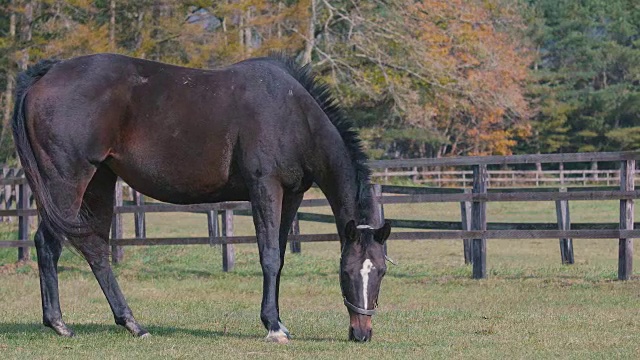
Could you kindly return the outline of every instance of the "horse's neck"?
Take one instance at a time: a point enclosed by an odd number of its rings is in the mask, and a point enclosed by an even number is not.
[[[335,218],[339,233],[342,237],[342,232],[349,221],[354,220],[358,224],[362,221],[368,224],[375,220],[370,217],[374,215],[367,211],[363,219],[360,207],[362,205],[367,209],[372,209],[373,205],[368,202],[374,201],[368,197],[358,203],[358,197],[359,187],[356,181],[356,174],[351,165],[347,168],[343,169],[331,169],[331,171],[327,171],[325,177],[315,180],[327,198]],[[371,191],[367,187],[364,191]]]
[[[343,163],[341,167],[333,161],[334,166],[328,165],[319,177],[314,179],[326,197],[329,203],[336,220],[336,224],[341,235],[344,228],[348,221],[353,220],[358,221],[358,211],[356,202],[357,188],[355,171],[349,166],[344,166],[347,162]]]

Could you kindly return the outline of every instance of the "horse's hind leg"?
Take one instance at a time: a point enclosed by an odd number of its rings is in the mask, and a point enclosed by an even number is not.
[[[113,212],[113,195],[117,178],[110,169],[102,166],[97,171],[86,190],[83,201],[92,218],[95,235],[74,241],[74,246],[81,251],[88,262],[112,310],[116,324],[123,326],[133,335],[143,337],[149,333],[137,323],[121,291],[108,260],[109,250],[108,245],[109,233]]]
[[[62,243],[54,238],[43,225],[40,225],[35,236],[35,242],[37,254],[40,283],[44,325],[53,329],[57,334],[70,337],[74,335],[73,331],[69,329],[63,321],[60,306],[59,297],[57,267],[58,262],[62,249]]]
[[[37,253],[43,315],[43,321],[44,325],[53,329],[58,334],[64,336],[73,336],[74,334],[66,325],[62,319],[62,315],[60,307],[58,282],[57,265],[62,249],[62,240],[60,236],[52,233],[45,225],[41,223],[35,236],[35,244]],[[73,177],[74,181],[69,181],[62,178],[54,171],[48,172],[46,187],[50,189],[52,200],[60,210],[64,218],[72,219],[76,217],[81,203],[81,195],[95,170],[87,166],[78,168]]]

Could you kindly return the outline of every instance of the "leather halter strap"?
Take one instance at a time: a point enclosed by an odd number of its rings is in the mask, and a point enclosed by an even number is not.
[[[376,310],[375,309],[369,310],[358,307],[352,304],[344,297],[344,305],[349,309],[358,314],[371,316],[375,314]]]

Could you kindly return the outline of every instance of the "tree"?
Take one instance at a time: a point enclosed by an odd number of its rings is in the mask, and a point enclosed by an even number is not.
[[[378,126],[420,129],[430,135],[426,153],[438,156],[450,154],[510,154],[516,135],[524,136],[527,132],[528,106],[524,96],[530,58],[517,37],[522,31],[523,24],[516,7],[497,1],[429,0],[418,2],[405,0],[329,2],[321,2],[321,35],[316,48],[318,59],[317,65],[329,81],[339,88],[354,112],[367,107],[375,109],[374,113],[388,115],[388,120],[374,124]]]
[[[533,70],[537,81],[532,93],[532,100],[539,102],[539,111],[533,123],[536,135],[531,143],[542,152],[564,151],[568,152],[637,149],[640,144],[630,140],[640,124],[640,104],[638,100],[640,92],[640,8],[634,0],[587,0],[578,2],[567,0],[529,0],[530,6],[529,23],[530,35],[538,51],[538,58]],[[624,134],[631,137],[625,141]]]
[[[12,13],[17,14],[19,30],[28,24],[30,38],[13,42],[5,35],[2,59],[22,59],[31,62],[48,57],[66,58],[91,53],[108,51],[193,67],[217,67],[278,49],[295,55],[302,63],[311,62],[325,80],[335,87],[349,114],[360,127],[368,128],[370,148],[391,149],[399,156],[438,156],[454,154],[510,153],[517,135],[524,136],[527,132],[528,109],[523,93],[529,59],[519,39],[522,22],[515,7],[505,0],[427,0],[420,2],[409,0],[336,0],[231,0],[215,1],[143,0],[73,0],[13,0],[23,5],[5,8],[16,10],[0,17],[0,27],[8,29]],[[11,94],[11,82],[4,79],[5,93]],[[381,127],[393,128],[393,131],[380,131]]]

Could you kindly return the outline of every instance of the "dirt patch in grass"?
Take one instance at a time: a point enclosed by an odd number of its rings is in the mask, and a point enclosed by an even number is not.
[[[20,261],[13,263],[7,264],[0,266],[0,275],[15,274],[22,274],[34,271],[37,273],[38,267],[37,263],[33,261]]]

